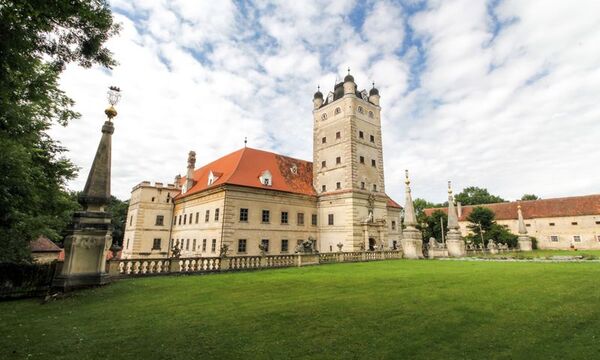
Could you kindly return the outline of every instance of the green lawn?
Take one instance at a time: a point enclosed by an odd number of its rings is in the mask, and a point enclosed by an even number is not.
[[[36,299],[0,303],[0,359],[231,359],[286,359],[290,358],[339,359],[392,359],[407,358],[430,359],[592,359],[600,357],[600,265],[595,263],[517,263],[438,261],[387,261],[381,262],[327,265],[312,267],[200,276],[160,277],[120,281],[107,287],[78,292],[72,297],[42,305]]]
[[[570,250],[533,250],[535,251],[523,252],[511,252],[496,254],[493,255],[489,254],[482,255],[481,253],[472,255],[470,255],[475,257],[494,258],[499,258],[512,257],[518,259],[534,259],[532,258],[548,259],[555,256],[582,256],[588,260],[594,259],[592,260],[600,259],[600,250],[576,250],[578,251]]]

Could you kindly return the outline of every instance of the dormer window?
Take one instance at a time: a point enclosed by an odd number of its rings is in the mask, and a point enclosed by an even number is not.
[[[272,186],[272,175],[269,170],[266,170],[262,172],[259,178],[262,185],[268,186]]]
[[[290,170],[292,174],[297,175],[298,169],[296,164],[294,164],[290,169]]]
[[[208,178],[208,182],[207,185],[209,186],[216,182],[218,179],[222,174],[222,173],[210,171]]]

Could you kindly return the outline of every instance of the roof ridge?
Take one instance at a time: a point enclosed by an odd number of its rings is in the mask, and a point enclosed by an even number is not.
[[[223,179],[223,183],[225,183],[237,172],[241,162],[242,162],[242,158],[243,158],[248,148],[249,149],[254,150],[254,149],[246,147],[244,147],[237,151],[240,151],[240,156],[239,156],[235,165],[233,169],[227,178]]]

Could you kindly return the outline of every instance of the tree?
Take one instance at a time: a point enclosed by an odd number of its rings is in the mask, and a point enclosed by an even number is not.
[[[442,241],[442,228],[444,233],[448,232],[446,228],[448,219],[447,214],[443,211],[438,209],[433,212],[430,216],[426,216],[424,220],[424,226],[420,227],[426,242],[431,236],[438,241]]]
[[[108,207],[108,211],[110,212],[112,221],[113,229],[113,241],[122,247],[124,234],[125,225],[129,203],[128,201],[122,201],[115,197],[111,195],[111,200]]]
[[[492,195],[489,193],[487,189],[472,186],[464,188],[462,192],[455,195],[455,201],[459,202],[463,205],[475,205],[505,202],[505,200],[498,196]]]
[[[413,200],[413,204],[417,221],[420,224],[425,222],[427,217],[424,212],[425,209],[430,208],[435,208],[442,207],[442,204],[439,204],[433,203],[421,198],[417,198]]]
[[[48,136],[47,131],[53,123],[64,125],[81,115],[72,110],[73,101],[58,86],[59,75],[68,63],[77,63],[86,68],[96,63],[108,67],[116,65],[112,55],[104,45],[107,39],[118,32],[118,27],[113,22],[111,11],[106,1],[99,0],[85,1],[58,0],[52,1],[5,1],[0,3],[0,154],[0,242],[4,248],[0,252],[0,262],[21,262],[30,260],[28,245],[29,241],[43,234],[56,241],[60,239],[60,230],[64,228],[66,216],[77,207],[65,190],[66,181],[74,177],[77,169],[63,154],[66,150]]]
[[[493,224],[495,224],[495,213],[491,209],[479,206],[475,207],[467,217],[467,219],[471,224],[467,226],[472,232],[479,236],[480,236],[480,226],[484,233],[490,230]]]
[[[541,198],[534,194],[524,194],[521,198],[521,200],[525,201],[530,200],[540,200]]]

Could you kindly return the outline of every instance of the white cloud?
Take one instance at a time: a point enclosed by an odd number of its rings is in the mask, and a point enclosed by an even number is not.
[[[63,88],[74,98],[83,117],[65,128],[55,127],[51,133],[72,151],[68,154],[82,169],[79,178],[70,185],[75,189],[82,188],[99,139],[107,86],[114,84],[124,89],[113,141],[113,194],[126,199],[132,186],[143,180],[172,181],[173,176],[185,171],[187,152],[194,149],[200,165],[241,147],[246,135],[251,146],[308,159],[312,156],[312,96],[317,84],[329,92],[336,76],[343,77],[349,65],[360,89],[375,81],[382,95],[386,189],[395,200],[403,198],[403,169],[411,169],[414,196],[443,202],[446,179],[453,179],[457,189],[471,185],[482,186],[506,198],[515,198],[529,191],[545,197],[599,192],[600,170],[594,165],[600,129],[597,95],[600,89],[600,30],[596,24],[600,5],[594,1],[557,2],[504,0],[491,10],[485,3],[465,0],[430,1],[416,14],[396,2],[366,3],[363,22],[350,23],[357,1],[267,2],[236,4],[226,1],[115,1],[111,2],[123,27],[121,35],[109,42],[120,64],[113,71],[69,67],[62,78]],[[412,6],[423,1],[407,1]]]

